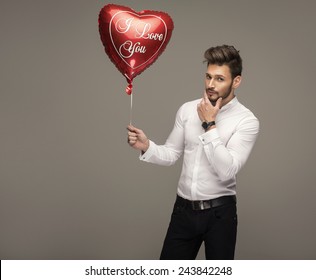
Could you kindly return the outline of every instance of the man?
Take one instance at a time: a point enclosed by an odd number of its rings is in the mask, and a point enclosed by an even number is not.
[[[240,103],[235,95],[235,91],[241,83],[242,61],[238,51],[232,46],[223,45],[209,48],[204,54],[207,64],[207,70],[205,76],[205,89],[202,99],[195,100],[182,105],[177,113],[174,127],[164,145],[158,145],[147,138],[143,131],[133,126],[128,125],[128,144],[141,152],[140,160],[162,165],[172,165],[184,153],[183,164],[177,190],[177,196],[173,211],[161,254],[160,259],[195,259],[201,245],[204,241],[206,259],[234,259],[237,228],[236,191],[236,175],[244,165],[253,147],[259,131],[259,122],[252,112]]]

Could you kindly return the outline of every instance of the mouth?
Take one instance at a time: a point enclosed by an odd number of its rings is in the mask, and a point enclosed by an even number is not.
[[[219,94],[217,92],[209,89],[206,90],[208,97],[212,97],[214,95]]]

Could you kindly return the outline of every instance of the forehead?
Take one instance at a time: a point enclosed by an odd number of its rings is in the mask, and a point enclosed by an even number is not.
[[[207,68],[207,73],[212,76],[214,76],[219,75],[217,76],[231,77],[230,69],[228,65],[223,65],[209,64]]]

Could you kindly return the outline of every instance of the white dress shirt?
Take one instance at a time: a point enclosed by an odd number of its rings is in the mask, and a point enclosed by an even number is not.
[[[244,165],[253,147],[259,131],[259,122],[252,112],[240,103],[235,96],[228,104],[221,108],[216,118],[216,127],[205,132],[201,125],[201,121],[197,112],[197,104],[202,100],[200,99],[185,103],[180,108],[177,113],[173,130],[167,139],[164,145],[158,145],[151,141],[148,150],[139,157],[143,161],[150,162],[156,164],[168,166],[174,164],[183,153],[183,162],[182,169],[178,184],[177,194],[182,197],[191,200],[205,200],[227,195],[236,195],[236,175]]]

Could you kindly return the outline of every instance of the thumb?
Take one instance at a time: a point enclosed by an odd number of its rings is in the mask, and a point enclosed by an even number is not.
[[[132,132],[136,132],[136,134],[138,129],[132,125],[128,125],[127,127],[127,131],[128,130]]]
[[[143,131],[141,129],[137,128],[132,125],[128,125],[127,129],[131,132],[133,132],[137,134],[138,135],[143,134]]]

